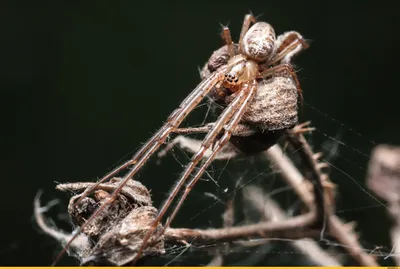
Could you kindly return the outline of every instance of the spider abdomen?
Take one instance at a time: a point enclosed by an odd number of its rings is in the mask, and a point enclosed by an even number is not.
[[[275,42],[276,38],[274,29],[271,25],[265,22],[258,22],[251,27],[243,38],[242,46],[241,50],[245,55],[258,62],[269,60],[275,52]]]

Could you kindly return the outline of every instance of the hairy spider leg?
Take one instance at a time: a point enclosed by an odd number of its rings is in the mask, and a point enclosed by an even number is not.
[[[164,157],[172,148],[176,146],[181,149],[188,153],[195,154],[201,147],[202,140],[199,140],[184,136],[185,135],[179,135],[168,143],[166,147],[162,148],[164,149],[157,154],[160,159]],[[233,158],[238,155],[238,152],[234,150],[235,149],[227,145],[215,156],[214,160],[228,160]],[[204,159],[208,158],[212,154],[212,150],[208,150],[204,155]]]
[[[178,212],[181,206],[189,193],[205,171],[206,168],[208,167],[218,154],[229,141],[233,131],[236,127],[245,111],[247,107],[247,104],[251,101],[255,94],[257,89],[257,85],[255,80],[253,80],[248,88],[241,91],[248,90],[247,95],[244,96],[245,100],[244,101],[237,110],[232,113],[235,113],[233,117],[230,122],[226,124],[225,131],[223,135],[215,144],[210,155],[207,158],[204,164],[200,168],[194,177],[190,181],[185,189],[184,193],[180,199],[177,205],[171,215],[168,219],[163,229],[164,230],[170,226],[170,224]],[[234,109],[232,107],[227,109]]]
[[[253,80],[252,94],[248,96],[247,101],[242,103],[238,109],[236,114],[232,120],[227,126],[224,135],[214,144],[212,139],[211,141],[206,139],[215,133],[214,140],[221,130],[215,127],[211,130],[203,141],[200,150],[193,156],[191,161],[185,170],[178,183],[171,192],[169,197],[163,205],[158,215],[152,224],[150,229],[143,240],[142,244],[138,251],[133,263],[136,263],[139,259],[148,241],[153,234],[156,228],[175,198],[197,164],[203,157],[206,151],[210,148],[213,143],[214,145],[212,152],[196,174],[187,185],[184,192],[170,217],[167,221],[160,235],[161,235],[170,224],[193,187],[197,182],[208,166],[214,159],[218,153],[229,140],[231,135],[232,129],[236,126],[245,110],[248,101],[253,97],[256,90],[256,81]],[[265,77],[281,75],[292,78],[296,85],[298,91],[301,96],[301,88],[292,66],[288,64],[280,64],[264,71],[261,75]],[[285,48],[283,53],[278,55],[283,55],[282,58],[286,56],[288,60],[301,49],[303,48],[303,45],[299,46],[298,40],[295,42],[290,43],[289,47]],[[241,43],[245,34],[249,29],[251,22],[255,22],[253,15],[246,15],[242,28],[239,44]],[[293,38],[294,34],[290,35],[287,35],[285,39]],[[226,38],[228,46],[231,44]],[[228,109],[228,107],[221,116],[222,117]],[[240,44],[238,48],[242,48]]]
[[[215,85],[222,80],[222,75],[226,72],[220,69],[215,73],[198,85],[198,87],[182,102],[179,108],[174,111],[169,117],[167,122],[132,158],[106,175],[101,179],[91,188],[83,193],[82,197],[76,202],[80,201],[90,193],[100,184],[119,172],[131,165],[135,165],[130,172],[128,172],[119,185],[114,191],[106,202],[96,210],[93,214],[78,230],[76,235],[97,216],[112,202],[126,183],[145,163],[150,157],[164,142],[169,135],[171,133],[175,130],[191,111]],[[242,28],[239,44],[241,43],[245,34],[249,28],[251,23],[256,21],[252,15],[246,15]],[[55,264],[68,248],[71,243],[76,237],[75,235],[67,244],[57,257],[55,262]],[[282,55],[290,53],[294,55],[297,51],[291,53],[291,51],[296,50],[297,46],[289,46],[290,48],[284,50],[288,53],[282,53]]]
[[[290,63],[291,58],[302,50],[307,49],[309,45],[302,36],[302,35],[294,31],[290,31],[278,36],[276,43],[277,45],[277,49],[276,54],[273,58],[268,64],[272,65],[278,63],[278,62],[283,63]]]
[[[227,27],[225,25],[222,29],[222,33],[221,34],[222,38],[228,47],[229,56],[231,59],[234,55],[234,48],[232,39],[230,31],[231,30]]]
[[[193,109],[211,90],[218,82],[222,80],[225,72],[225,68],[222,68],[204,80],[182,101],[178,108],[173,111],[169,116],[165,125],[160,128],[158,132],[151,137],[133,157],[101,178],[97,183],[83,193],[81,198],[76,201],[75,205],[82,201],[86,197],[102,183],[119,172],[131,165],[137,164],[143,156],[147,153],[154,143],[159,146],[153,151],[156,151],[161,145],[169,134],[173,132]],[[163,141],[159,141],[162,136],[165,136]],[[141,166],[148,160],[146,159]]]
[[[244,54],[243,47],[243,39],[246,33],[249,29],[252,22],[254,24],[256,21],[255,17],[251,14],[246,14],[243,22],[241,31],[239,41],[239,50],[241,54]]]
[[[54,266],[67,250],[72,242],[88,224],[92,222],[107,206],[113,202],[121,190],[126,184],[146,162],[150,157],[165,141],[169,134],[175,130],[192,110],[196,107],[218,82],[222,80],[226,71],[226,67],[222,67],[199,84],[180,105],[168,118],[167,123],[162,126],[158,132],[134,155],[132,159],[109,173],[94,185],[86,192],[86,196],[98,186],[98,185],[117,173],[131,164],[134,166],[123,178],[116,189],[112,193],[108,199],[100,206],[76,232],[75,234],[65,246],[62,251],[60,251],[53,264]],[[82,195],[79,200],[83,200]]]
[[[305,40],[302,35],[295,31],[290,31],[278,36],[277,41],[277,50],[276,54],[272,59],[272,60],[266,63],[270,66],[280,62],[280,64],[267,69],[262,72],[261,76],[265,78],[269,76],[272,76],[274,72],[277,72],[277,75],[282,74],[287,77],[291,77],[294,81],[296,85],[297,90],[299,94],[299,101],[301,108],[303,105],[303,99],[302,90],[296,74],[290,62],[293,56],[300,52],[300,51],[308,48],[309,46]]]
[[[194,185],[217,154],[229,140],[232,131],[241,118],[249,101],[251,100],[255,93],[257,88],[257,81],[254,79],[249,82],[249,84],[245,84],[242,89],[235,98],[224,111],[219,118],[213,125],[213,129],[207,134],[202,143],[200,150],[192,157],[191,161],[188,165],[167,199],[164,203],[146,235],[143,240],[142,244],[138,251],[133,263],[134,264],[139,260],[141,255],[144,250],[149,239],[154,233],[156,228],[175,198],[181,188],[189,177],[193,170],[203,157],[205,153],[213,144],[215,145],[212,150],[212,153],[189,183],[185,190],[185,191],[164,227],[161,234],[162,235],[175,216],[186,197]],[[223,128],[226,128],[224,135],[214,144],[215,140]]]

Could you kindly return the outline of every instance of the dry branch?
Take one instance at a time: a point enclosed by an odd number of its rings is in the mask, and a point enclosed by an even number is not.
[[[385,145],[380,145],[375,148],[372,153],[368,171],[367,183],[368,187],[372,190],[381,198],[388,202],[388,212],[393,219],[393,225],[391,233],[393,248],[392,255],[397,265],[400,265],[400,147]]]
[[[309,170],[309,174],[314,177],[319,177],[319,179],[311,179],[313,183],[316,182],[321,182],[323,189],[328,189],[322,193],[327,193],[324,204],[326,230],[325,232],[335,237],[342,245],[346,246],[347,250],[358,263],[363,266],[378,266],[378,265],[374,257],[364,252],[363,248],[358,241],[358,237],[353,230],[351,225],[344,224],[334,213],[330,192],[333,185],[329,180],[326,174],[322,173],[321,168],[325,166],[318,162],[318,158],[321,154],[315,154],[302,134],[298,134],[298,132],[295,132],[289,135],[290,139],[289,141],[294,145],[302,160],[305,164],[305,168]],[[274,162],[274,167],[279,171],[295,170],[294,165],[285,158],[281,158],[284,154],[278,145],[276,145],[266,152],[266,156]],[[303,182],[298,175],[300,173],[285,173],[287,172],[281,174],[294,188],[295,192],[305,192],[297,195],[304,200],[302,201],[306,204],[310,203],[309,198],[304,197],[313,197],[314,195],[310,190],[310,188],[299,187],[295,185]],[[321,187],[314,185],[315,189],[319,189]],[[327,198],[331,198],[327,202]]]
[[[278,222],[279,222],[287,218],[286,214],[279,206],[279,205],[261,191],[261,189],[254,186],[246,186],[243,191],[246,202],[257,208],[257,210],[263,214],[264,218]],[[309,238],[303,238],[305,239],[291,241],[291,244],[305,255],[318,266],[341,266],[341,263],[334,257],[325,251],[313,240]],[[292,171],[296,174],[298,172],[295,170]],[[270,154],[276,157],[278,155]],[[299,186],[304,186],[303,184],[299,184]]]
[[[113,203],[108,207],[106,212],[100,216],[89,226],[85,228],[77,241],[71,246],[72,252],[83,264],[106,265],[128,265],[135,257],[135,252],[138,248],[142,239],[156,215],[156,210],[151,204],[150,195],[146,188],[138,182],[131,180]],[[147,255],[161,255],[165,254],[164,243],[179,244],[190,242],[194,245],[208,243],[221,243],[253,238],[278,238],[295,239],[319,236],[316,232],[306,228],[315,223],[316,216],[314,211],[278,222],[262,222],[254,224],[216,229],[205,229],[167,228],[163,236],[154,235],[145,253]],[[70,199],[69,214],[74,224],[78,226],[85,220],[85,216],[88,216],[109,196],[118,184],[121,178],[115,178],[109,182],[98,185],[93,195],[84,199],[77,208],[72,206],[82,193],[75,195]],[[62,243],[68,242],[72,235],[67,233],[58,231],[57,228],[49,226],[43,216],[44,209],[40,207],[39,196],[34,201],[36,219],[39,226],[44,232]],[[94,183],[58,184],[57,189],[65,191],[82,192],[93,187]]]
[[[314,154],[306,140],[301,133],[301,128],[289,132],[289,141],[293,146],[303,162],[307,179],[303,176],[277,144],[264,153],[273,163],[273,168],[279,171],[284,179],[294,190],[308,208],[308,212],[301,215],[285,219],[280,215],[281,221],[268,221],[240,226],[226,227],[218,229],[204,229],[167,228],[164,235],[160,236],[159,232],[163,230],[161,224],[151,239],[144,256],[155,255],[163,255],[165,252],[164,243],[181,244],[188,242],[194,244],[234,242],[240,240],[247,240],[251,238],[277,238],[292,239],[319,238],[322,233],[314,228],[317,220],[324,220],[323,233],[329,234],[335,237],[362,266],[378,266],[374,258],[363,251],[351,226],[342,222],[334,213],[333,185],[321,170],[324,165],[318,161],[320,154]],[[92,224],[85,228],[77,241],[72,245],[73,251],[83,264],[107,265],[127,265],[135,258],[135,254],[157,213],[156,209],[152,205],[150,195],[146,188],[138,182],[131,180],[122,190],[118,196],[107,208],[104,213],[97,217]],[[72,206],[85,190],[92,188],[95,183],[75,183],[58,185],[57,189],[81,194],[74,195],[70,201],[69,214],[75,226],[80,226],[91,213],[106,200],[118,185],[120,178],[115,178],[109,182],[98,185],[92,195],[83,199],[77,208]],[[37,197],[35,201],[35,214],[38,224],[43,231],[62,243],[71,238],[71,234],[59,231],[54,227],[47,225]],[[340,264],[314,244],[315,261],[321,264],[325,264],[320,260],[327,256],[327,263],[334,265]]]

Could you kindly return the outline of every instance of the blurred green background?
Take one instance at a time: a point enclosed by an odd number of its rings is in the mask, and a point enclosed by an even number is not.
[[[44,190],[43,202],[56,198],[69,196],[54,191],[55,182],[85,181],[94,180],[128,157],[159,127],[169,114],[200,80],[197,68],[203,65],[213,51],[221,45],[219,34],[221,24],[228,24],[236,41],[244,15],[250,10],[274,26],[277,33],[295,29],[311,40],[311,48],[295,59],[306,102],[302,119],[311,121],[319,130],[311,137],[315,148],[320,151],[334,146],[329,136],[342,140],[340,155],[331,161],[345,173],[332,169],[332,180],[339,185],[338,214],[345,219],[357,221],[362,240],[368,250],[380,245],[390,252],[388,233],[389,224],[385,209],[361,189],[353,180],[362,183],[365,178],[368,156],[374,144],[385,143],[400,144],[399,105],[400,99],[398,65],[400,59],[398,26],[400,21],[395,1],[365,2],[340,0],[332,1],[85,1],[25,1],[17,0],[0,2],[0,81],[2,193],[0,197],[2,233],[0,243],[1,265],[50,265],[59,247],[55,241],[41,233],[33,220],[33,197],[40,188]],[[220,216],[212,213],[190,221],[186,212],[200,211],[208,207],[213,200],[204,198],[203,191],[213,192],[214,184],[209,182],[193,193],[173,226],[209,227],[218,225]],[[154,160],[148,164],[145,177],[138,178],[151,189],[157,205],[167,194],[179,172],[165,165],[157,167]],[[280,259],[293,260],[297,255],[281,256]],[[65,259],[62,264],[74,264],[72,259]],[[57,207],[61,214],[65,208],[64,203]],[[312,108],[319,108],[328,117]],[[165,163],[175,163],[172,157]],[[206,263],[207,259],[195,262]]]

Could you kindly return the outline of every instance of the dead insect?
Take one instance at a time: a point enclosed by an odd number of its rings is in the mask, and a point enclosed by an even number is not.
[[[99,185],[125,169],[131,167],[113,192],[81,226],[80,231],[94,221],[117,196],[126,184],[158,149],[172,133],[184,133],[207,132],[205,138],[198,146],[195,153],[157,215],[137,252],[134,263],[141,257],[149,241],[167,210],[200,161],[206,158],[188,183],[182,196],[159,235],[163,235],[164,229],[168,227],[188,194],[195,184],[212,161],[221,156],[229,142],[237,151],[252,153],[263,151],[275,143],[283,130],[293,127],[297,122],[297,100],[299,94],[301,100],[301,89],[294,71],[290,63],[293,56],[308,46],[302,36],[298,33],[293,31],[282,34],[276,38],[274,30],[271,25],[265,22],[257,22],[251,14],[245,16],[238,45],[232,42],[229,28],[223,27],[222,36],[227,45],[218,52],[222,58],[214,55],[208,63],[208,75],[183,101],[180,105],[168,118],[166,123],[141,148],[132,158],[107,174],[94,185],[86,190],[76,202],[78,204]],[[212,96],[225,107],[218,119],[213,123],[199,128],[179,129],[180,125],[186,117],[207,95]],[[56,262],[66,250],[74,239],[79,234],[79,230],[57,257]]]

